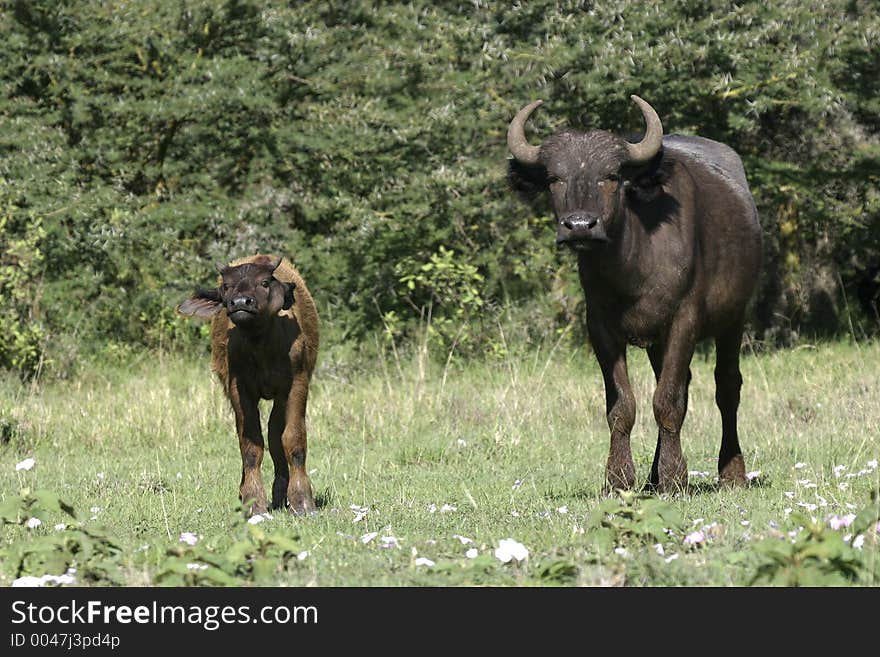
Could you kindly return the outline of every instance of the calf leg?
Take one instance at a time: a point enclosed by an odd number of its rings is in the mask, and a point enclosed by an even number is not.
[[[649,483],[660,492],[675,492],[684,489],[687,483],[687,465],[681,449],[680,432],[687,410],[690,375],[689,365],[695,348],[696,333],[691,322],[679,320],[671,329],[660,360],[659,376],[653,399],[654,416],[658,426],[658,441],[652,466]]]
[[[261,467],[264,450],[264,445],[260,423],[258,404],[256,400],[239,393],[237,387],[233,387],[232,401],[233,409],[235,414],[242,461],[242,474],[240,483],[239,496],[242,502],[252,501],[247,514],[265,513],[267,509],[266,497],[261,476]]]
[[[590,339],[603,374],[606,400],[606,416],[611,434],[609,454],[606,465],[606,493],[618,489],[631,489],[635,482],[635,471],[631,453],[630,434],[635,422],[636,406],[628,376],[626,360],[626,345],[617,340],[601,327],[588,324]]]
[[[294,376],[293,383],[285,404],[285,425],[281,437],[282,448],[289,471],[289,479],[287,487],[287,497],[290,512],[296,515],[300,515],[317,512],[310,481],[305,467],[307,452],[306,421],[305,417],[308,393],[309,376],[303,371]]]
[[[283,508],[286,504],[289,479],[289,468],[282,442],[282,437],[286,423],[286,407],[287,403],[286,399],[275,399],[269,420],[268,433],[269,448],[274,467],[274,475],[271,504],[273,509]]]
[[[746,480],[744,463],[738,439],[737,424],[737,417],[742,379],[739,367],[739,358],[743,329],[743,325],[740,321],[736,326],[716,339],[716,366],[715,371],[716,393],[716,403],[720,411],[722,420],[722,437],[718,463],[719,481],[720,485],[745,485]]]

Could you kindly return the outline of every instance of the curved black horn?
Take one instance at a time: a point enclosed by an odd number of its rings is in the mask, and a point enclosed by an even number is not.
[[[540,147],[529,144],[525,136],[524,126],[529,117],[534,110],[544,102],[541,100],[537,100],[522,108],[515,116],[511,122],[508,129],[507,142],[508,148],[516,160],[524,164],[536,164],[538,160]]]
[[[645,101],[636,95],[632,95],[631,99],[638,105],[645,119],[647,126],[643,139],[637,144],[627,144],[629,162],[639,163],[651,160],[659,151],[662,145],[663,127],[658,115],[654,109]]]

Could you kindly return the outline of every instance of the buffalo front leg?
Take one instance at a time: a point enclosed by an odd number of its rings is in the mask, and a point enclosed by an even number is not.
[[[289,474],[286,493],[289,511],[296,516],[317,512],[311,485],[306,469],[307,444],[306,427],[306,412],[309,378],[304,371],[295,376],[289,393],[284,405],[284,428],[281,434],[281,445]]]
[[[635,471],[631,453],[630,434],[635,422],[636,409],[635,402],[628,376],[626,358],[626,344],[616,339],[601,327],[588,324],[590,339],[603,374],[606,402],[606,416],[610,432],[610,446],[605,475],[606,482],[605,487],[606,493],[618,489],[631,489],[635,483]]]
[[[264,445],[260,423],[258,404],[257,399],[251,399],[234,388],[232,398],[233,408],[235,413],[242,461],[242,473],[239,491],[239,497],[242,503],[250,505],[247,510],[248,515],[267,512],[267,503],[261,475],[261,467],[264,450]]]
[[[678,492],[686,488],[688,475],[687,465],[681,449],[680,432],[687,412],[689,383],[691,377],[689,368],[696,342],[696,332],[691,323],[680,321],[674,324],[662,350],[662,355],[655,350],[648,352],[658,380],[653,399],[653,409],[658,428],[658,440],[651,471],[649,485],[662,493]]]
[[[743,485],[747,482],[744,463],[738,439],[737,424],[737,417],[742,381],[739,365],[739,359],[743,330],[743,326],[740,321],[731,329],[716,339],[716,366],[715,371],[716,393],[716,403],[720,411],[722,420],[722,438],[718,463],[719,481],[720,485]]]

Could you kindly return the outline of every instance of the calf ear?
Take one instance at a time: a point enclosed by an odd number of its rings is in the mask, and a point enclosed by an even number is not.
[[[282,308],[283,310],[287,310],[293,306],[295,301],[294,296],[294,291],[296,287],[296,284],[292,282],[288,283],[284,282],[286,283],[282,283],[284,288],[284,302]]]
[[[202,319],[210,319],[223,308],[222,298],[218,289],[205,289],[199,288],[191,297],[178,305],[177,312],[182,315]]]

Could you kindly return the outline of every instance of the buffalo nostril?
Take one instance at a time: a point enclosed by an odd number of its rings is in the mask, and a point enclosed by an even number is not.
[[[573,225],[572,221],[567,219],[563,221],[563,225],[566,229],[571,230],[573,229]]]
[[[587,228],[592,229],[597,223],[597,219],[595,218],[589,218],[586,223],[587,227]]]

